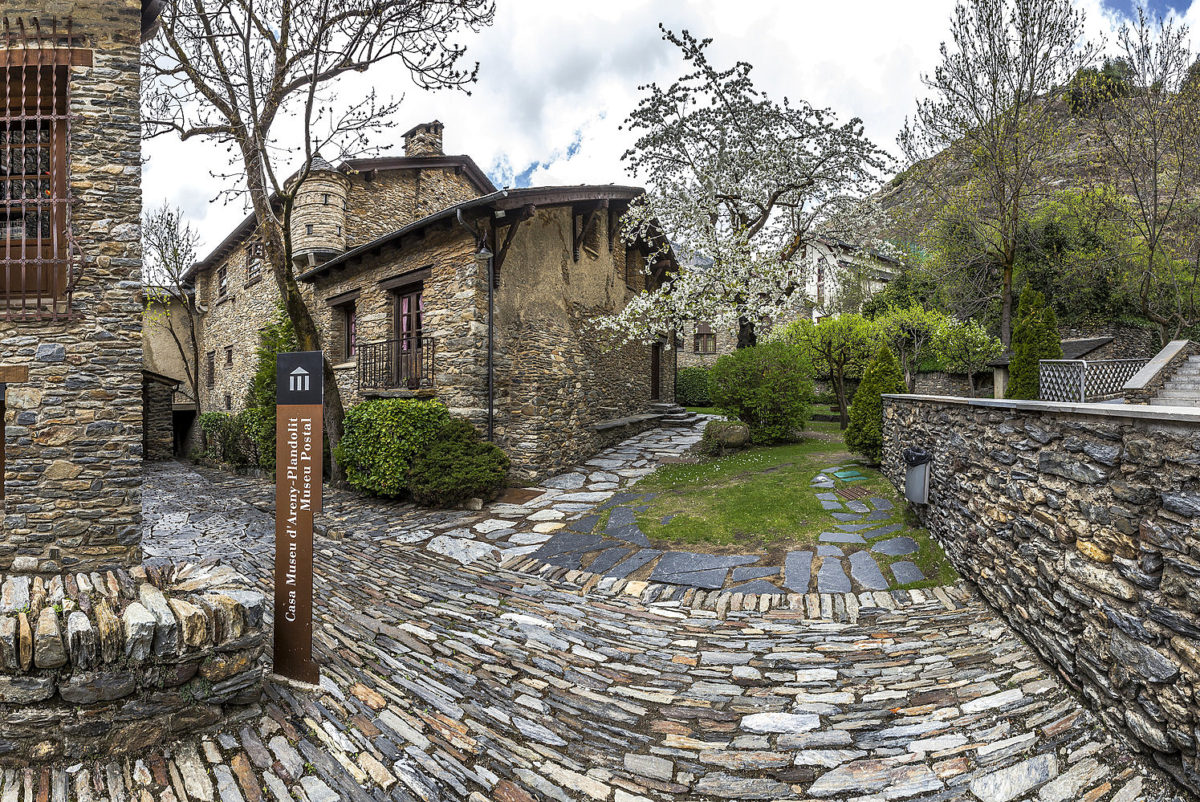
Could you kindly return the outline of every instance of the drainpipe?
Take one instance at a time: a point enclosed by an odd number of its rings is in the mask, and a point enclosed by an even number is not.
[[[469,223],[459,209],[456,213],[458,223],[472,233],[479,245],[476,257],[477,264],[481,266],[486,262],[488,298],[487,319],[488,342],[487,351],[487,438],[490,443],[494,440],[494,264],[494,253],[487,247],[485,235]]]

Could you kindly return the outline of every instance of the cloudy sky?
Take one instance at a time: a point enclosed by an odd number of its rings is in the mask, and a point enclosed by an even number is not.
[[[861,116],[870,138],[892,150],[895,136],[920,90],[920,75],[935,66],[939,43],[946,38],[954,0],[611,0],[583,3],[556,0],[500,0],[494,25],[479,34],[460,37],[480,66],[479,80],[469,95],[459,92],[428,93],[412,86],[404,72],[386,64],[355,80],[373,83],[381,94],[405,96],[391,129],[379,142],[401,148],[400,133],[419,122],[437,118],[445,124],[445,151],[472,156],[498,186],[628,182],[620,158],[630,141],[619,126],[638,101],[638,84],[670,81],[679,75],[681,63],[675,48],[660,39],[657,23],[715,38],[710,57],[719,67],[744,59],[754,64],[756,84],[776,97],[802,98],[833,109],[842,117]],[[202,251],[216,244],[247,211],[241,204],[213,201],[225,184],[211,175],[227,165],[223,151],[204,143],[162,138],[145,144],[144,194],[147,206],[167,201],[182,208],[204,237]],[[1076,0],[1088,13],[1090,27],[1098,35],[1133,7],[1127,0]],[[1200,45],[1200,0],[1152,0],[1154,10],[1172,9],[1192,25]],[[340,95],[353,98],[362,84],[346,86]]]

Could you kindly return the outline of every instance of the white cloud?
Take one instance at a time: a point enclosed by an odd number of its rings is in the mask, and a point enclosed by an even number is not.
[[[502,1],[492,28],[464,37],[470,59],[480,61],[480,78],[470,95],[459,92],[428,93],[413,87],[406,74],[390,64],[348,80],[340,95],[352,98],[366,85],[375,85],[382,94],[405,94],[404,103],[387,138],[399,149],[401,133],[413,124],[436,118],[445,123],[446,152],[469,154],[500,183],[510,182],[526,170],[533,184],[630,183],[620,159],[631,138],[618,128],[637,102],[639,84],[674,80],[682,65],[673,47],[660,39],[657,23],[714,38],[711,57],[718,66],[745,59],[755,65],[756,84],[774,96],[801,99],[834,109],[841,117],[859,116],[875,143],[893,150],[895,135],[921,90],[920,74],[936,64],[939,44],[946,36],[954,0],[851,0],[833,3],[815,0],[712,0],[682,3],[617,0],[585,4],[546,0]],[[247,211],[240,204],[209,204],[223,186],[209,173],[226,169],[226,153],[208,144],[164,139],[146,142],[145,201],[148,206],[166,199],[183,207],[202,230],[206,248],[216,244]],[[1095,30],[1109,27],[1099,0],[1081,0]],[[1200,17],[1200,9],[1193,8],[1188,17]]]

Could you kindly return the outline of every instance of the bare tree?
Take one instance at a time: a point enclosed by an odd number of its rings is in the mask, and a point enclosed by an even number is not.
[[[198,334],[199,314],[194,289],[184,277],[196,259],[199,235],[183,218],[181,211],[165,203],[143,214],[144,291],[147,299],[146,324],[168,332],[183,365],[189,394],[196,404],[197,416],[202,412],[202,394],[200,390],[200,347]]]
[[[1084,14],[1069,0],[960,0],[950,24],[953,47],[941,44],[941,64],[922,80],[932,96],[919,101],[915,115],[907,121],[897,141],[910,166],[909,177],[935,196],[938,207],[954,206],[951,185],[943,175],[950,165],[966,165],[974,198],[976,239],[984,243],[993,258],[981,260],[980,265],[997,265],[1000,279],[1001,337],[1006,345],[1011,339],[1013,297],[1012,286],[1022,219],[1048,190],[1047,160],[1061,140],[1059,119],[1051,103],[1054,92],[1095,59],[1096,47],[1083,42]]]
[[[1188,80],[1192,56],[1188,43],[1188,28],[1161,17],[1152,22],[1145,8],[1139,7],[1136,19],[1125,22],[1117,37],[1121,57],[1129,69],[1130,91],[1098,106],[1102,178],[1113,191],[1097,194],[1116,223],[1132,234],[1137,245],[1129,255],[1132,267],[1130,280],[1144,316],[1158,325],[1164,342],[1179,337],[1182,331],[1200,322],[1200,237],[1195,236],[1199,214],[1194,190],[1200,175],[1200,134],[1200,85]]]
[[[476,79],[477,67],[459,67],[466,49],[450,40],[458,31],[488,26],[494,14],[493,0],[182,0],[164,5],[159,34],[143,49],[145,135],[178,135],[181,139],[206,138],[226,146],[231,155],[228,192],[248,195],[269,264],[302,350],[321,350],[320,334],[298,285],[292,259],[291,216],[298,189],[310,172],[317,152],[336,160],[373,153],[372,135],[388,126],[399,99],[379,99],[373,89],[358,97],[347,96],[341,77],[388,61],[402,65],[417,86],[428,89],[466,87]],[[340,440],[345,409],[327,357],[324,373],[325,427],[332,447]],[[333,465],[334,480],[342,479],[341,468]]]

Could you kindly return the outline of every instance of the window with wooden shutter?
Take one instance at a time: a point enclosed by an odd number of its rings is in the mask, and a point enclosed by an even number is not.
[[[38,319],[70,316],[70,297],[78,276],[79,258],[70,233],[71,206],[69,172],[71,130],[69,111],[70,66],[91,64],[91,52],[74,48],[69,26],[62,30],[56,22],[27,21],[5,17],[0,59],[2,117],[0,121],[0,299],[3,305],[0,315],[7,319]]]

